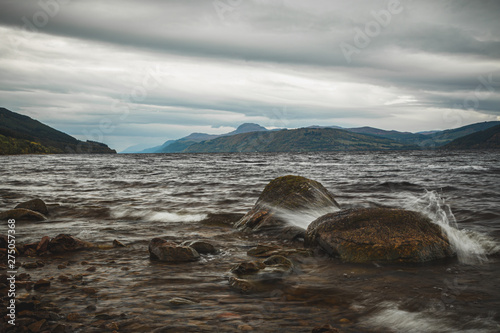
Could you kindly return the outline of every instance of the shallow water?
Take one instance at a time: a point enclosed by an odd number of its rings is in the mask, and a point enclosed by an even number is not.
[[[75,331],[89,332],[97,314],[105,313],[120,324],[120,332],[146,331],[166,325],[195,325],[209,332],[235,332],[248,325],[261,332],[310,332],[313,327],[329,323],[348,332],[497,332],[500,328],[500,265],[498,253],[500,248],[500,154],[489,152],[364,152],[358,153],[138,155],[92,156],[0,156],[0,210],[12,208],[18,203],[38,196],[47,202],[52,213],[48,222],[40,223],[19,223],[17,230],[21,242],[38,241],[42,236],[68,233],[88,241],[106,245],[117,239],[128,245],[126,249],[113,249],[80,253],[69,256],[47,258],[43,269],[29,271],[34,280],[43,277],[56,277],[61,274],[85,274],[83,283],[99,290],[96,296],[87,296],[70,284],[55,282],[44,296],[65,309],[86,314]],[[446,230],[459,255],[457,259],[423,265],[406,266],[346,264],[328,257],[293,257],[297,269],[290,277],[256,294],[242,295],[229,287],[226,273],[234,263],[252,259],[245,254],[247,250],[259,243],[280,243],[257,235],[245,235],[223,226],[211,227],[198,223],[210,213],[244,213],[252,207],[264,187],[271,179],[288,174],[300,175],[319,181],[333,193],[342,208],[378,206],[403,207],[423,212]],[[221,255],[203,257],[201,261],[182,265],[169,265],[148,260],[147,243],[158,235],[177,241],[201,238],[210,239],[220,247]],[[313,211],[296,214],[281,212],[291,223],[304,227],[321,213]],[[198,304],[180,307],[173,306],[167,301],[174,296],[194,299]],[[81,260],[97,267],[96,273],[88,273]],[[69,261],[69,265],[62,272],[56,266]],[[88,305],[96,305],[97,311],[85,310]]]

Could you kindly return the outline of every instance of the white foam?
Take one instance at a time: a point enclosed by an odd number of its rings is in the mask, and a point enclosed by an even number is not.
[[[433,318],[429,315],[423,312],[410,312],[398,309],[397,305],[387,303],[382,304],[385,308],[374,315],[368,318],[367,323],[369,325],[380,329],[385,328],[395,332],[419,333],[426,332],[454,332],[450,325],[446,320]]]
[[[450,207],[438,193],[434,191],[426,191],[426,193],[420,197],[414,197],[411,193],[405,194],[406,198],[404,201],[405,208],[412,210],[418,211],[429,217],[435,224],[439,225],[446,234],[454,251],[455,251],[460,262],[466,264],[472,264],[483,263],[487,261],[486,255],[493,253],[500,250],[500,246],[492,238],[478,232],[470,230],[459,230],[456,219]]]
[[[112,210],[112,217],[116,219],[121,219],[142,220],[152,222],[165,222],[169,223],[188,222],[195,222],[200,221],[206,218],[208,216],[205,214],[184,214],[174,213],[166,211],[159,212],[155,211],[150,211],[144,212],[143,210],[133,209],[123,209],[119,210]]]
[[[324,215],[338,211],[339,209],[333,206],[332,207],[322,208],[309,209],[300,211],[295,211],[284,209],[276,208],[272,208],[276,216],[292,225],[300,227],[305,229],[315,220]]]

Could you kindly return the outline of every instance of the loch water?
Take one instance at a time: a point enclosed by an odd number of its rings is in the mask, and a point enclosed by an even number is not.
[[[128,248],[85,252],[46,260],[46,266],[30,273],[33,279],[56,277],[60,274],[86,274],[79,262],[86,261],[97,267],[97,272],[83,276],[85,284],[98,290],[97,295],[90,297],[60,283],[54,283],[43,296],[67,311],[86,314],[74,331],[91,332],[95,313],[106,314],[120,325],[120,332],[148,331],[168,325],[185,326],[205,332],[236,332],[251,328],[258,332],[311,332],[313,327],[329,324],[347,332],[500,332],[500,153],[492,151],[403,151],[399,152],[366,152],[215,154],[59,155],[0,156],[0,211],[11,209],[18,203],[34,198],[44,199],[52,213],[46,222],[19,222],[16,228],[18,242],[27,243],[64,233],[98,244],[109,244],[116,238]],[[245,213],[251,208],[267,183],[277,177],[291,174],[318,180],[333,194],[342,208],[369,207],[401,207],[423,212],[444,229],[457,253],[457,258],[420,265],[393,265],[381,263],[351,264],[324,256],[298,258],[293,275],[264,291],[253,294],[241,294],[229,287],[227,272],[234,263],[256,259],[246,256],[246,251],[259,243],[293,246],[260,235],[244,234],[225,227],[204,225],[199,223],[212,213]],[[147,243],[156,236],[172,240],[209,239],[222,250],[218,255],[204,257],[198,262],[180,265],[171,265],[149,261]],[[304,227],[324,213],[312,210],[299,213],[282,213],[289,222]],[[195,304],[179,307],[169,302],[174,296],[194,300]],[[56,268],[60,262],[74,263],[62,272]],[[6,233],[5,223],[0,233]]]

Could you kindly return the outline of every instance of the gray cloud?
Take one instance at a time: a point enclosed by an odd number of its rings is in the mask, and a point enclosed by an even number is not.
[[[498,18],[500,3],[496,1],[400,1],[397,13],[388,15],[390,1],[358,1],[354,2],[318,0],[306,2],[297,0],[186,1],[80,0],[51,0],[33,1],[1,1],[0,36],[4,42],[0,47],[0,98],[3,106],[35,117],[74,135],[80,135],[89,128],[97,129],[102,119],[114,119],[115,127],[112,133],[103,133],[103,141],[132,142],[139,136],[152,143],[184,135],[195,130],[222,126],[233,127],[244,121],[254,121],[266,126],[283,127],[336,124],[346,126],[368,125],[405,130],[441,129],[499,117],[500,83],[500,24]],[[347,60],[340,45],[349,45],[354,51]],[[450,112],[456,115],[450,124]]]

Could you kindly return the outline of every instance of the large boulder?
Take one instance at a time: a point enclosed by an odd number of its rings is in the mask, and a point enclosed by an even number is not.
[[[47,246],[47,248],[51,253],[56,254],[62,254],[67,252],[71,252],[89,249],[96,248],[97,246],[89,242],[84,241],[70,235],[65,234],[61,234],[51,239]]]
[[[44,215],[48,215],[50,213],[49,212],[46,205],[44,201],[40,199],[32,199],[34,200],[29,200],[29,201],[18,204],[15,208],[21,208],[28,209],[32,211],[38,212]]]
[[[423,262],[453,256],[453,251],[446,236],[438,225],[434,224],[430,219],[420,213],[401,209],[376,208],[346,210],[325,215],[311,223],[307,229],[306,242],[310,245],[318,245],[332,256],[338,257],[347,262],[369,262],[373,261],[392,262]]]
[[[287,239],[293,239],[304,236],[305,230],[299,227],[290,225],[279,214],[284,212],[289,213],[314,210],[332,211],[337,211],[339,207],[332,194],[327,190],[318,182],[299,176],[288,176],[278,177],[269,183],[261,194],[253,208],[240,220],[234,226],[240,230],[258,232],[263,231],[280,236]]]
[[[15,209],[14,209],[3,212],[0,213],[0,220],[6,220],[13,219],[17,221],[24,221],[22,220],[31,221],[43,221],[47,219],[44,215],[38,212],[27,209],[21,208],[17,208]]]
[[[151,259],[174,263],[183,262],[188,262],[198,260],[200,257],[199,253],[191,247],[178,245],[172,242],[167,241],[159,238],[153,238],[150,242],[148,247]]]

